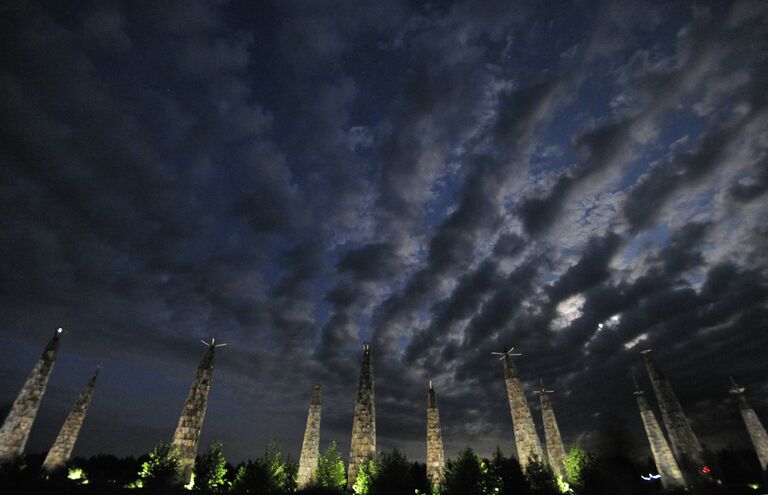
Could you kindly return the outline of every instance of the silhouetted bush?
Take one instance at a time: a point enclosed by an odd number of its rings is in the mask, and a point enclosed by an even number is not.
[[[111,455],[100,454],[89,458],[77,458],[72,461],[71,466],[80,467],[87,473],[89,484],[94,485],[110,485],[123,486],[135,481],[143,463],[150,458],[147,456],[143,456],[138,459],[131,457],[121,458]]]
[[[525,476],[528,482],[531,495],[559,495],[560,491],[557,484],[556,478],[550,466],[544,462],[537,456],[532,456],[529,460],[525,470]]]
[[[513,457],[506,458],[498,447],[489,465],[490,484],[493,489],[493,493],[500,495],[522,495],[528,493],[528,484],[518,460]]]
[[[426,465],[418,463],[409,463],[405,456],[395,448],[391,453],[382,452],[370,463],[373,467],[367,486],[363,487],[361,483],[356,483],[356,493],[371,495],[412,495],[417,492],[428,493],[429,483],[426,477]],[[363,470],[363,477],[368,475],[367,468]]]
[[[456,458],[447,462],[446,469],[445,484],[443,492],[444,495],[483,495],[489,491],[487,472],[487,466],[474,452],[471,448],[467,447],[459,453]]]

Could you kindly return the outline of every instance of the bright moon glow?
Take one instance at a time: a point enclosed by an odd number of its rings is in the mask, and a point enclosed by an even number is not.
[[[559,303],[556,309],[558,316],[552,321],[552,330],[561,330],[566,328],[576,319],[582,315],[582,309],[585,302],[584,295],[578,294]]]

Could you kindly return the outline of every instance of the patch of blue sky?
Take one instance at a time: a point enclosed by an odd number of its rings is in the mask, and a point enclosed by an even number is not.
[[[425,222],[428,227],[435,227],[445,219],[449,212],[456,208],[461,199],[460,195],[465,183],[465,178],[466,174],[460,173],[461,168],[458,161],[450,163],[445,167],[444,172],[437,179],[431,189],[432,195],[428,201],[424,204]],[[464,165],[466,168],[467,164],[465,161]]]
[[[696,194],[685,196],[681,196],[683,199],[677,202],[675,206],[676,215],[680,221],[686,221],[705,222],[713,220],[715,198],[719,190],[719,187],[711,187],[700,191]]]
[[[631,264],[637,257],[641,253],[647,252],[649,245],[657,249],[663,246],[666,242],[670,235],[670,230],[667,225],[661,224],[652,229],[644,231],[630,240],[629,244],[623,252],[623,264]]]
[[[355,316],[354,323],[357,329],[359,340],[364,341],[371,342],[373,335],[373,326],[371,323],[373,315],[371,311],[358,311]]]

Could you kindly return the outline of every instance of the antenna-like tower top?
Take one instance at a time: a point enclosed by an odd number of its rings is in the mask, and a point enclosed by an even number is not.
[[[641,353],[639,354],[644,355],[648,354],[653,350],[649,348],[647,348],[649,349],[645,349],[639,352]]]

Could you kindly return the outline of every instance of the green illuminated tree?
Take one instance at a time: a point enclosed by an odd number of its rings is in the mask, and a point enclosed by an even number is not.
[[[378,473],[377,463],[375,459],[369,458],[364,461],[360,467],[353,488],[354,493],[358,495],[367,495],[369,492],[371,483],[376,477]]]
[[[204,491],[215,491],[220,489],[225,485],[226,463],[222,450],[222,444],[218,442],[211,443],[206,452],[196,460],[195,471],[195,483],[196,487]]]
[[[139,477],[145,487],[163,488],[167,488],[181,484],[180,470],[180,455],[177,447],[171,445],[170,443],[160,442],[149,455],[149,459],[142,464]]]
[[[261,464],[265,466],[276,487],[286,493],[293,493],[296,489],[296,482],[297,466],[293,463],[283,457],[279,447],[275,441],[270,441],[266,447],[264,455],[259,460]]]
[[[346,474],[344,462],[338,450],[335,442],[331,442],[327,450],[319,458],[316,481],[318,486],[339,489],[343,489],[346,485]]]
[[[564,462],[567,481],[577,493],[588,484],[588,480],[594,473],[596,466],[596,459],[594,455],[586,451],[580,445],[575,445],[568,453]]]

